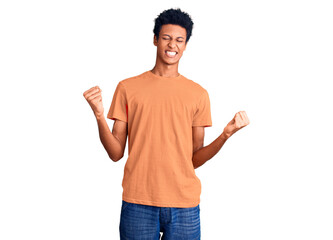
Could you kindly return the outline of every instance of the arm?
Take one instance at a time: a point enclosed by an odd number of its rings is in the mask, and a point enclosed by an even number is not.
[[[123,156],[126,145],[127,133],[127,123],[123,121],[116,119],[115,119],[112,131],[112,134],[109,128],[105,118],[104,115],[100,115],[102,116],[96,116],[97,124],[98,122],[99,133],[100,139],[102,143],[110,158],[115,162],[119,161]]]
[[[240,129],[248,125],[249,124],[249,120],[245,112],[246,111],[239,111],[234,117],[228,124],[224,129],[223,133],[210,144],[203,148],[204,138],[204,127],[192,127],[193,145],[193,155],[192,159],[193,165],[195,169],[199,167],[214,156],[222,147],[228,138],[232,136],[236,132]]]
[[[127,132],[127,124],[126,122],[115,119],[113,127],[112,134],[104,116],[104,108],[102,102],[102,94],[101,96],[102,90],[97,86],[96,86],[89,89],[83,93],[83,95],[91,107],[97,120],[99,132],[99,136],[102,143],[110,158],[115,162],[119,161],[123,156],[126,144]]]
[[[195,169],[199,167],[205,163],[207,161],[217,154],[224,144],[228,138],[228,137],[224,132],[210,144],[207,146],[203,147],[204,135],[204,127],[192,127],[193,139],[193,155],[192,159],[193,165]]]

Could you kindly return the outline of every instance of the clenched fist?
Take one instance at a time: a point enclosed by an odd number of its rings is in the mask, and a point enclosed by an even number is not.
[[[103,91],[97,86],[95,86],[84,92],[83,95],[88,102],[92,109],[96,117],[101,116],[104,114],[104,110],[103,106],[101,92]]]
[[[245,111],[239,111],[241,112],[237,112],[234,117],[227,125],[224,129],[224,133],[225,133],[227,137],[229,137],[242,128],[246,126],[250,123]]]

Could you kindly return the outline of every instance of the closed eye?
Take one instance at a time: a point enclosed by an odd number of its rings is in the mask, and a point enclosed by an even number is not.
[[[169,40],[171,39],[165,38],[162,39],[165,40]],[[181,40],[177,40],[177,42],[184,42]]]

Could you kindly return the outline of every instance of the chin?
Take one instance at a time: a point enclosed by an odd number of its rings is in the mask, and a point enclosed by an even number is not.
[[[172,61],[164,61],[166,64],[171,65],[178,64],[179,62],[179,58],[178,60]]]

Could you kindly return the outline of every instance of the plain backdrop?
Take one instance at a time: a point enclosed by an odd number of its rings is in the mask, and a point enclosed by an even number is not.
[[[178,7],[190,14],[194,22],[193,33],[179,65],[179,73],[203,86],[209,92],[213,126],[205,129],[205,146],[215,140],[238,111],[246,111],[251,123],[233,135],[215,156],[195,171],[202,184],[201,203],[201,239],[256,240],[333,239],[333,177],[332,128],[333,32],[332,1],[263,0],[241,1],[76,1],[72,0],[44,1],[5,1],[0,2],[0,65],[1,90],[0,211],[0,240],[21,239],[81,239],[119,239],[119,228],[124,166],[128,156],[128,144],[123,158],[117,164],[109,158],[99,139],[97,122],[89,105],[83,96],[83,92],[96,85],[101,87],[105,114],[109,109],[114,91],[119,81],[142,73],[155,67],[156,48],[153,44],[154,19],[164,10]],[[114,120],[106,119],[111,130]]]

